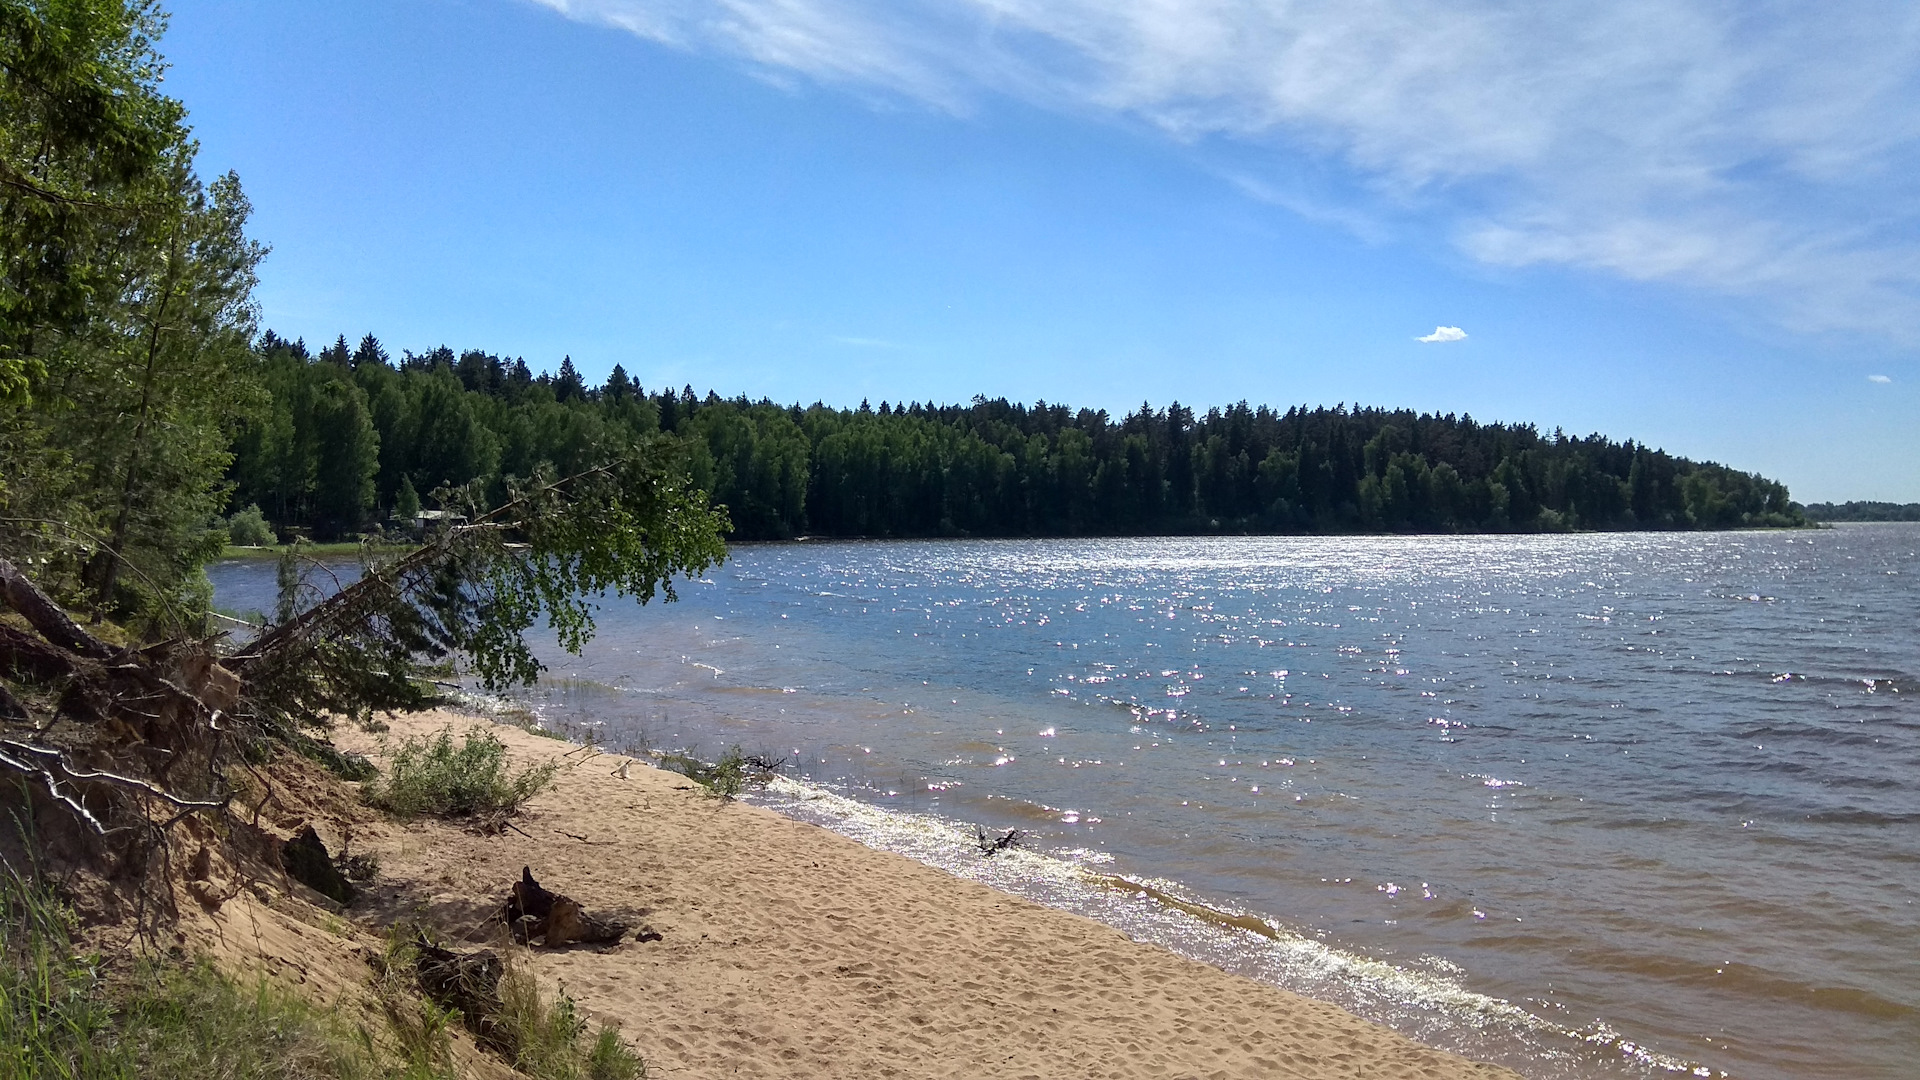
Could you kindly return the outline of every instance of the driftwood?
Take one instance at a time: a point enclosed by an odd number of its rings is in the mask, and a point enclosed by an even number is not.
[[[1021,847],[1026,834],[1019,830],[1013,829],[997,836],[990,835],[983,827],[976,826],[977,843],[982,855],[989,857],[1007,849]]]
[[[503,917],[514,940],[522,944],[531,944],[534,938],[540,938],[546,947],[555,948],[574,943],[611,943],[619,940],[631,929],[623,923],[589,916],[578,902],[545,889],[534,878],[529,867],[523,867],[523,878],[512,886],[504,906]]]
[[[63,871],[97,875],[117,888],[95,892],[114,912],[129,904],[144,926],[174,910],[174,887],[212,857],[204,838],[198,853],[173,849],[174,828],[193,815],[223,816],[233,794],[225,772],[238,747],[232,740],[237,682],[216,660],[208,642],[174,640],[138,650],[107,644],[80,626],[12,562],[0,557],[0,609],[11,613],[0,629],[0,782],[18,793],[34,823],[34,844]],[[234,859],[272,859],[259,834],[221,831],[219,844]]]
[[[0,599],[21,615],[49,642],[72,653],[98,660],[114,656],[117,650],[93,637],[78,626],[63,609],[43,592],[8,560],[0,557]]]

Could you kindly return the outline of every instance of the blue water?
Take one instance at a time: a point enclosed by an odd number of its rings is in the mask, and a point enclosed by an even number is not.
[[[1541,537],[1304,538],[840,543],[747,546],[674,605],[609,603],[584,657],[547,651],[552,677],[529,696],[547,721],[625,744],[716,753],[730,744],[788,759],[792,777],[766,800],[883,845],[1114,923],[1139,937],[1354,1008],[1426,1040],[1540,1076],[1914,1077],[1920,1068],[1920,527],[1887,524],[1798,533]],[[270,609],[272,567],[225,564],[213,572],[222,605]],[[1265,936],[1211,923],[1102,877],[1109,874],[1266,923]],[[981,860],[964,842],[971,825],[1032,830],[1033,853],[1016,860]]]

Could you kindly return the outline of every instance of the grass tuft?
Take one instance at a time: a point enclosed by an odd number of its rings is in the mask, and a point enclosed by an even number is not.
[[[559,767],[552,762],[529,766],[516,774],[508,769],[506,745],[490,732],[476,725],[464,733],[463,741],[456,746],[451,726],[430,737],[408,737],[395,752],[384,776],[370,781],[363,787],[363,797],[369,804],[405,819],[425,815],[445,817],[489,816],[503,819],[518,811],[523,803],[549,786]]]
[[[447,1080],[453,1080],[450,1068],[392,1062],[324,1011],[264,981],[250,988],[233,982],[207,962],[140,962],[129,972],[110,972],[99,956],[76,951],[72,916],[43,885],[0,865],[0,1080]]]
[[[564,990],[550,1001],[541,992],[534,976],[521,965],[509,963],[499,985],[500,1010],[495,1017],[497,1036],[507,1049],[512,1066],[536,1080],[644,1080],[648,1074],[644,1061],[621,1040],[615,1029],[601,1024],[591,1040],[587,1040],[587,1023]]]
[[[374,965],[376,974],[371,987],[386,1019],[392,1047],[408,1077],[434,1077],[452,1072],[452,1046],[448,1028],[457,1015],[416,992],[414,974],[419,956],[411,932],[397,925],[389,930],[385,949]]]

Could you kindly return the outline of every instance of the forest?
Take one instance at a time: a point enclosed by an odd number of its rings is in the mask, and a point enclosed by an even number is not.
[[[1850,501],[1842,504],[1816,503],[1804,506],[1804,513],[1810,520],[1818,522],[1920,522],[1920,503],[1901,504],[1881,501]]]
[[[260,327],[254,289],[266,246],[247,232],[252,208],[236,174],[202,177],[185,105],[162,92],[164,16],[151,0],[2,0],[0,21],[0,550],[68,605],[161,632],[192,625],[211,600],[202,567],[228,544],[421,533],[422,511],[485,516],[537,486],[621,461],[654,463],[620,474],[653,483],[676,519],[702,523],[675,542],[703,554],[707,521],[731,538],[1007,536],[1708,529],[1807,524],[1782,484],[1719,464],[1689,461],[1640,444],[1453,416],[1359,407],[1142,405],[1124,415],[1048,402],[792,404],[638,385],[622,366],[590,385],[567,358],[552,372],[481,350],[389,353],[371,334],[312,349]]]
[[[1174,402],[1113,417],[1105,411],[977,397],[967,405],[908,402],[838,408],[641,387],[617,364],[604,384],[588,385],[568,357],[556,375],[486,351],[442,348],[394,357],[370,334],[351,346],[344,336],[317,352],[268,331],[253,348],[266,397],[238,425],[229,472],[233,510],[255,507],[276,527],[324,541],[411,519],[457,492],[470,503],[498,501],[508,481],[545,463],[564,476],[625,442],[663,436],[675,441],[685,474],[731,516],[731,538],[1145,535],[1149,534],[1524,532],[1798,526],[1808,523],[1781,483],[1717,464],[1689,461],[1640,444],[1405,410],[1237,404],[1200,413]]]

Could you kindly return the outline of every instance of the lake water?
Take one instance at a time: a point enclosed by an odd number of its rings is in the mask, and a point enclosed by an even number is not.
[[[828,543],[746,546],[674,604],[609,603],[584,657],[546,650],[552,677],[527,696],[549,724],[593,729],[610,744],[717,753],[730,744],[788,759],[789,776],[761,800],[870,842],[1111,923],[1137,937],[1354,1009],[1427,1041],[1543,1077],[1687,1076],[1893,1078],[1920,1074],[1920,526],[1880,525],[1807,532],[1543,537],[1276,538]],[[271,608],[272,565],[221,564],[211,571],[223,606]],[[971,847],[972,827],[1030,830],[1029,849],[987,860]]]

